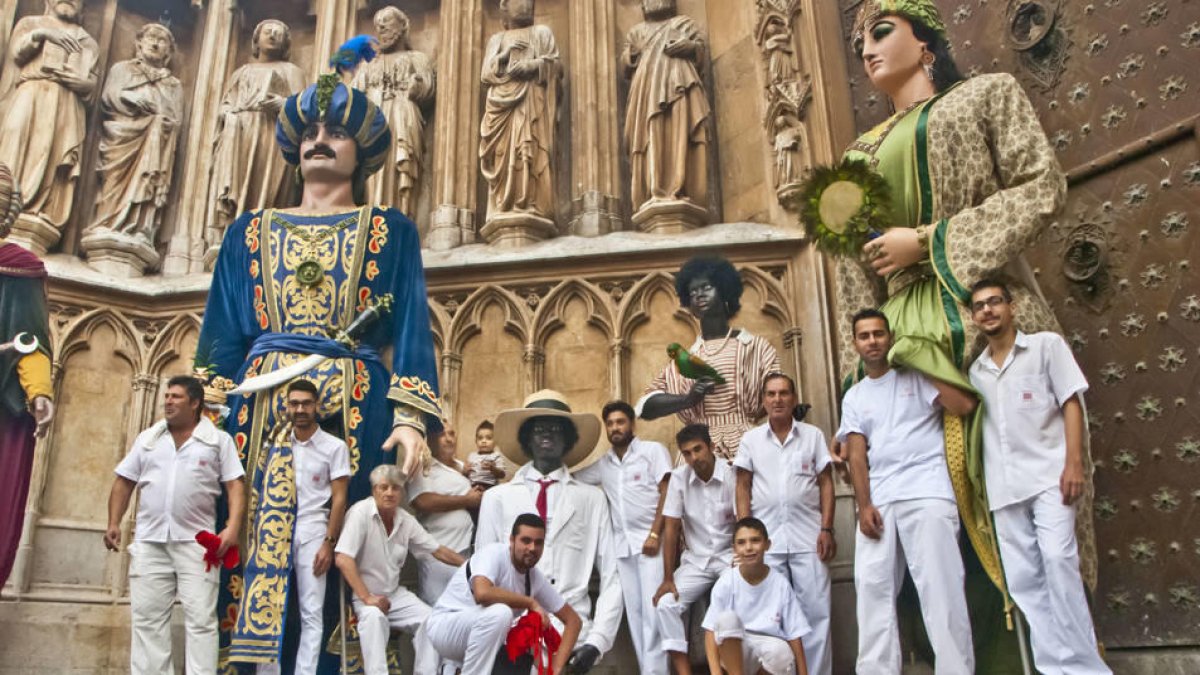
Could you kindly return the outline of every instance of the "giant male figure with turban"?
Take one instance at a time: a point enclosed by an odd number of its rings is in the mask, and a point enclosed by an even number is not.
[[[219,609],[222,619],[222,662],[267,663],[279,661],[291,568],[296,472],[286,433],[272,434],[282,420],[284,387],[290,377],[301,376],[318,384],[321,425],[347,441],[351,465],[350,495],[355,501],[369,494],[368,473],[379,463],[400,461],[409,477],[428,450],[422,435],[440,419],[434,354],[417,230],[409,219],[394,209],[360,205],[365,179],[382,166],[392,139],[387,122],[375,103],[331,74],[286,100],[279,115],[276,136],[285,160],[299,170],[304,193],[299,208],[243,213],[226,231],[217,259],[197,351],[197,363],[239,383],[260,375],[284,377],[259,391],[231,396],[229,429],[246,466],[249,490],[243,578],[226,580]],[[340,342],[327,337],[328,329],[343,330],[366,309],[390,294],[392,307],[357,340]],[[289,373],[286,368],[315,355],[329,358],[302,373]],[[390,374],[382,359],[385,349],[391,352]]]

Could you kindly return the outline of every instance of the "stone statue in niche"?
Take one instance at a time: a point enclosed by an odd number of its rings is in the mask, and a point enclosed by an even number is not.
[[[481,77],[486,92],[485,107],[481,123],[480,166],[488,185],[487,218],[480,232],[488,242],[506,246],[519,245],[555,235],[552,156],[560,83],[561,60],[555,39],[548,26],[533,24],[534,0],[499,0],[505,29],[491,36],[485,49]]]
[[[208,249],[205,256],[206,267],[210,269],[226,226],[242,212],[291,204],[294,183],[293,174],[278,151],[274,138],[277,115],[287,97],[305,87],[305,77],[301,68],[287,60],[290,49],[290,28],[278,19],[268,19],[259,23],[253,31],[251,61],[234,72],[221,99],[209,189],[210,208],[205,237]]]
[[[183,100],[181,83],[170,71],[169,64],[175,50],[175,40],[170,30],[161,24],[151,23],[144,26],[137,32],[134,58],[114,64],[109,72],[100,101],[104,117],[98,169],[103,182],[96,206],[96,213],[81,242],[92,266],[119,276],[139,276],[158,263],[159,257],[155,250],[155,239],[171,185]]]
[[[806,138],[806,131],[803,121],[808,103],[811,99],[811,84],[806,77],[805,81],[792,80],[768,86],[768,98],[770,102],[766,118],[766,125],[772,137],[775,160],[774,181],[777,196],[782,204],[791,204],[791,197],[800,190],[805,166],[802,151]]]
[[[705,224],[708,217],[708,156],[710,107],[699,72],[705,50],[705,43],[697,25],[690,17],[677,15],[675,0],[642,0],[644,21],[634,26],[628,34],[621,58],[626,76],[631,78],[624,133],[631,155],[633,220],[643,231],[676,232]]]
[[[790,25],[791,17],[798,11],[793,0],[759,0],[761,16],[756,34],[756,40],[762,52],[765,63],[768,87],[784,82],[796,80],[799,74],[799,68],[793,41],[793,34]]]
[[[82,0],[46,1],[44,14],[20,18],[12,31],[8,49],[11,60],[5,65],[5,79],[14,81],[14,87],[0,104],[0,162],[10,167],[25,205],[9,238],[41,255],[56,243],[71,212],[86,132],[85,100],[92,94],[97,83],[96,67],[99,51],[98,45],[82,26]]]
[[[382,169],[367,181],[367,203],[391,205],[413,218],[417,191],[424,158],[423,132],[425,121],[422,109],[433,101],[435,86],[434,66],[428,55],[412,49],[409,40],[409,17],[395,6],[385,6],[376,13],[373,20],[380,51],[374,60],[360,64],[353,79],[353,86],[365,92],[383,111],[392,129],[393,143],[390,156]]]

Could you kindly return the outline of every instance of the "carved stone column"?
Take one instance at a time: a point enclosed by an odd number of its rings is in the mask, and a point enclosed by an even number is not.
[[[438,64],[438,85],[434,126],[436,134],[432,150],[434,184],[433,197],[434,209],[426,243],[430,249],[443,250],[476,242],[475,219],[477,200],[480,95],[479,76],[482,56],[483,22],[482,0],[442,0],[440,14]]]
[[[444,352],[441,357],[440,390],[440,395],[443,415],[448,419],[453,420],[456,409],[461,376],[462,360],[461,354],[450,352]]]
[[[208,216],[209,195],[208,190],[213,144],[220,99],[223,93],[235,32],[235,4],[233,0],[214,0],[205,9],[203,40],[197,60],[208,74],[195,88],[190,105],[191,117],[189,127],[184,135],[186,147],[181,149],[187,158],[181,178],[182,189],[179,201],[186,206],[179,212],[176,228],[169,243],[163,266],[163,275],[179,275],[202,272],[205,249],[204,229]]]
[[[620,178],[620,151],[618,121],[617,79],[620,75],[616,69],[618,54],[615,42],[615,0],[592,0],[588,2],[570,2],[569,9],[571,40],[570,71],[567,78],[571,85],[571,137],[574,150],[571,156],[572,215],[571,233],[583,236],[597,236],[621,229],[619,212]]]
[[[629,351],[627,343],[622,339],[618,337],[610,341],[609,348],[610,378],[612,389],[612,399],[617,400],[626,400],[627,393],[629,388],[628,381],[628,376],[625,365]]]
[[[524,372],[525,379],[523,391],[527,394],[540,390],[544,385],[544,374],[545,352],[542,347],[532,344],[526,344],[522,358],[525,367]]]

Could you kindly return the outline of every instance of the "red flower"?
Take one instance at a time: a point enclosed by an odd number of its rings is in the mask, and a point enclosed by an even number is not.
[[[220,545],[220,538],[214,533],[207,531],[200,531],[195,537],[196,541],[205,548],[204,558],[206,565],[206,573],[214,566],[223,566],[227,569],[233,569],[239,562],[239,551],[236,545],[230,546],[220,558],[216,552]]]
[[[561,642],[561,636],[552,625],[542,626],[541,614],[526,612],[510,630],[507,636],[505,646],[509,661],[515,663],[518,657],[526,653],[532,653],[537,664],[539,675],[553,675],[553,657]],[[544,653],[546,662],[541,659]]]

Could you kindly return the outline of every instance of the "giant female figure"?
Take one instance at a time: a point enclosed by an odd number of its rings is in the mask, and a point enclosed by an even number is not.
[[[932,0],[865,0],[852,27],[853,45],[872,84],[888,97],[896,113],[861,136],[847,149],[846,158],[864,161],[887,181],[891,195],[891,227],[863,247],[864,260],[839,259],[836,277],[841,355],[846,385],[861,375],[850,334],[850,316],[860,308],[879,306],[888,316],[896,336],[891,361],[970,391],[964,371],[983,344],[968,315],[969,288],[986,275],[1008,279],[1019,304],[1018,327],[1026,333],[1059,328],[1022,256],[1063,203],[1067,184],[1028,98],[1012,75],[999,73],[964,79],[950,57],[944,24]],[[965,531],[983,568],[1007,600],[982,483],[981,426],[976,419],[945,416],[947,456]],[[1084,578],[1095,585],[1094,547],[1089,518],[1079,518]],[[1090,508],[1090,487],[1080,507],[1083,514]],[[996,663],[982,653],[978,663]]]

